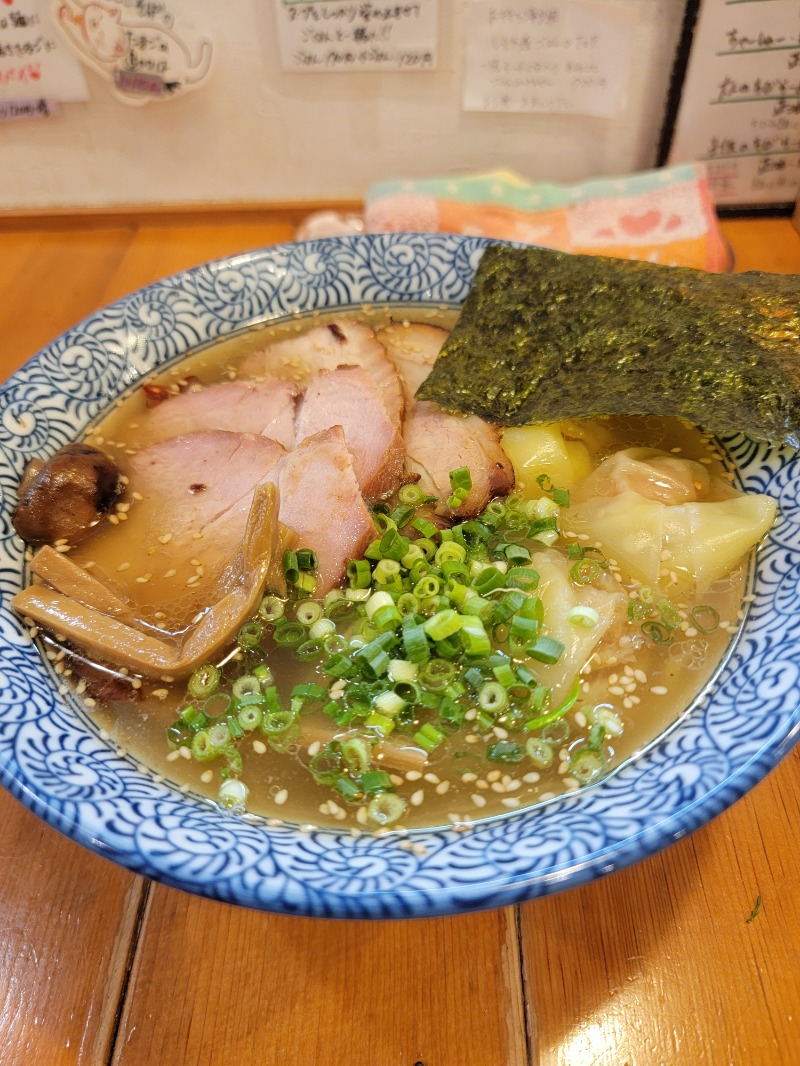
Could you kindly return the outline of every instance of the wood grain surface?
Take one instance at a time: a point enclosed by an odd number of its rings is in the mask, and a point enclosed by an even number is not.
[[[757,789],[704,828],[653,858],[587,886],[514,908],[433,920],[382,923],[325,921],[269,915],[202,900],[131,875],[61,837],[0,791],[0,1066],[179,1066],[183,1064],[359,1066],[796,1066],[800,1059],[800,752],[797,748]],[[292,237],[293,219],[289,216],[117,219],[0,224],[0,381],[61,332],[106,303],[177,269]],[[800,239],[788,219],[725,221],[738,268],[800,273]],[[758,896],[762,902],[758,917],[748,921]]]

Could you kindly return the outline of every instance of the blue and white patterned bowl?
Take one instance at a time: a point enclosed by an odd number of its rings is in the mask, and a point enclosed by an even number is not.
[[[392,303],[455,307],[464,300],[486,241],[443,235],[386,235],[331,239],[273,247],[202,266],[147,287],[93,315],[45,348],[0,390],[0,782],[33,812],[78,843],[138,873],[192,892],[242,905],[289,913],[342,917],[397,917],[432,915],[503,905],[581,884],[644,858],[710,820],[762,779],[796,742],[800,728],[800,482],[797,458],[735,438],[723,442],[738,466],[743,486],[777,497],[781,515],[758,559],[754,598],[742,634],[711,693],[659,742],[598,786],[533,810],[487,820],[466,833],[449,830],[414,833],[415,849],[400,848],[394,839],[260,824],[218,812],[201,799],[169,789],[104,743],[75,700],[50,672],[7,602],[24,581],[24,549],[8,520],[21,472],[30,456],[51,452],[76,436],[141,375],[198,345],[259,323],[314,310]]]

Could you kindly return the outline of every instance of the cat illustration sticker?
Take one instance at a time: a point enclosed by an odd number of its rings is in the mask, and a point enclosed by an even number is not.
[[[200,87],[208,80],[212,71],[214,51],[211,39],[178,27],[176,15],[169,11],[166,3],[142,4],[141,0],[97,0],[90,2],[75,0],[54,0],[53,11],[58,25],[81,60],[111,82],[114,95],[128,104],[140,105],[152,100],[169,98]]]

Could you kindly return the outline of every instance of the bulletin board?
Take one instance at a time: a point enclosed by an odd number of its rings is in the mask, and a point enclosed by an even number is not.
[[[228,205],[253,206],[362,200],[373,183],[400,178],[418,179],[494,169],[512,170],[529,180],[570,184],[591,178],[627,174],[655,166],[663,113],[683,16],[684,0],[334,0],[81,0],[2,0],[0,7],[0,213]],[[50,81],[54,54],[61,55],[66,67]],[[12,27],[11,16],[30,19],[28,25]]]

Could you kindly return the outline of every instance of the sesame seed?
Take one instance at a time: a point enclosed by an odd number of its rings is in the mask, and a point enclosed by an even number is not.
[[[442,795],[446,794],[449,790],[451,786],[451,782],[448,780],[441,781],[436,787],[435,790],[438,795]]]
[[[424,780],[430,783],[435,784],[439,784],[440,778],[435,773],[429,772],[424,774]]]
[[[484,807],[486,804],[486,798],[482,795],[476,793],[471,795],[471,800],[475,806],[480,807]]]
[[[366,825],[368,821],[368,812],[366,807],[362,806],[357,810],[355,818],[362,825]]]
[[[162,544],[166,544],[170,542],[173,538],[173,533],[167,533],[158,537],[159,542]]]
[[[142,688],[142,682],[141,678],[134,678],[131,683],[133,689],[137,690]]]
[[[166,757],[166,761],[172,762],[177,760],[180,756],[179,750],[174,750],[169,752]]]
[[[135,579],[137,583],[148,583],[152,577],[152,573],[147,573]]]
[[[283,805],[288,798],[288,790],[284,788],[279,790],[274,797],[274,803],[277,805]]]
[[[416,781],[422,779],[422,772],[415,770],[410,770],[406,772],[405,777],[407,781]]]
[[[133,499],[139,501],[143,500],[144,498],[142,494],[135,490],[132,494]]]
[[[489,789],[489,782],[483,779],[476,781],[476,788],[483,791]]]
[[[158,699],[165,699],[168,695],[168,690],[163,688],[158,688],[151,691],[151,696]]]
[[[466,783],[470,783],[477,780],[477,774],[470,772],[462,774],[462,781]]]
[[[186,585],[189,586],[196,584],[200,579],[199,575],[195,574],[186,580]]]
[[[496,769],[497,770],[493,770],[486,774],[486,780],[490,782],[494,782],[500,779],[501,775],[501,771]]]
[[[421,805],[424,800],[424,789],[418,789],[411,795],[409,801],[411,805],[416,807]]]
[[[209,769],[209,770],[204,771],[200,778],[203,783],[210,783],[213,779],[213,771]]]
[[[501,799],[501,804],[508,808],[514,808],[518,807],[521,801],[518,797],[509,797]]]
[[[667,695],[668,691],[667,687],[663,686],[652,686],[649,690],[651,694],[656,695]]]
[[[114,514],[108,514],[107,519],[111,524],[115,525],[119,524],[119,517]]]
[[[500,781],[495,781],[490,785],[493,792],[500,793],[505,793],[507,787]]]
[[[164,573],[164,578],[169,578],[174,577],[177,571],[173,568],[171,568]]]
[[[316,755],[321,749],[321,742],[317,740],[308,745],[307,751],[308,755],[312,757]]]
[[[118,572],[122,572],[130,568],[131,565],[130,562],[123,562],[116,568]]]
[[[261,755],[265,754],[267,750],[267,745],[262,741],[257,739],[252,742],[252,746],[255,753]]]

